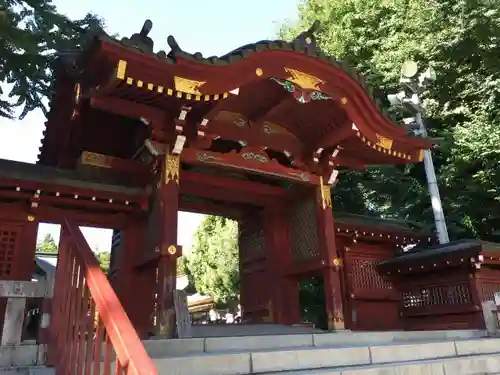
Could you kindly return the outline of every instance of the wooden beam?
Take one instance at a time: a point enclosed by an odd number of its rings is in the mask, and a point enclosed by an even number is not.
[[[99,212],[93,213],[82,210],[54,208],[55,207],[41,207],[36,211],[37,221],[42,222],[61,225],[65,217],[76,223],[80,226],[101,228],[118,229],[123,229],[131,220],[130,214],[116,213],[105,213]]]
[[[284,189],[254,182],[244,181],[208,175],[202,173],[182,171],[180,181],[181,194],[217,200],[227,202],[236,202],[254,205],[264,205],[276,203],[277,200],[283,197],[285,193]]]
[[[338,145],[343,141],[351,137],[356,135],[356,131],[352,129],[352,125],[347,125],[349,124],[345,123],[339,128],[333,129],[325,135],[320,138],[313,146],[312,152],[316,151],[316,149],[321,148],[326,148]]]
[[[179,202],[179,210],[181,211],[190,212],[208,215],[213,215],[220,216],[231,219],[235,220],[239,220],[243,214],[241,209],[236,208],[230,204],[219,204],[212,202],[208,201],[204,202],[190,201],[185,201],[181,199]]]
[[[149,121],[162,123],[164,119],[164,112],[151,106],[141,104],[126,100],[103,95],[93,95],[90,99],[91,107],[122,116],[136,119],[140,119],[142,117]]]
[[[140,176],[143,177],[150,174],[150,168],[146,165],[138,161],[125,159],[97,153],[87,151],[83,151],[79,159],[79,163],[82,165],[91,166],[99,168],[108,168],[117,171]]]
[[[281,90],[281,92],[273,99],[275,100],[270,100],[266,101],[266,105],[253,112],[252,114],[248,116],[249,120],[255,124],[259,124],[258,125],[259,130],[263,125],[262,120],[272,112],[278,109],[278,107],[282,105],[289,97],[289,93],[285,90]]]
[[[182,161],[187,164],[207,166],[211,166],[229,169],[286,180],[308,185],[319,185],[319,177],[313,174],[308,172],[285,167],[273,160],[269,161],[269,157],[264,152],[257,150],[248,148],[243,150],[239,153],[233,152],[225,154],[208,151],[202,151],[194,149],[185,149],[182,154]]]
[[[256,193],[274,198],[281,197],[285,194],[286,190],[282,188],[259,183],[242,180],[203,174],[205,173],[186,171],[182,171],[181,182],[184,181],[209,187],[213,187],[221,189],[233,190],[237,190],[243,193],[251,194]]]
[[[239,128],[235,124],[222,121],[214,120],[209,123],[206,128],[199,129],[204,132],[204,133],[219,136],[224,139],[235,141],[245,141],[249,146],[260,147],[266,147],[273,150],[281,152],[287,151],[294,155],[298,155],[302,154],[304,147],[300,141],[294,136],[287,134],[268,134],[263,131],[263,123],[252,123],[252,127]]]

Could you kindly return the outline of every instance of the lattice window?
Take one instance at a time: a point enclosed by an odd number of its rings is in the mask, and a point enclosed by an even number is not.
[[[0,227],[0,278],[7,278],[11,275],[13,265],[16,246],[16,242],[18,237],[18,232],[19,231]]]
[[[305,199],[297,202],[292,210],[290,219],[291,221],[291,240],[292,254],[293,258],[297,260],[306,259],[319,256],[318,233],[316,215],[316,204],[315,199]]]
[[[375,261],[370,260],[358,259],[349,260],[351,277],[352,279],[352,286],[354,290],[365,289],[392,289],[392,283],[384,278],[377,270],[375,266]]]
[[[428,288],[423,288],[418,291],[409,291],[403,292],[403,299],[404,307],[409,309],[442,305],[455,305],[472,304],[472,299],[468,283],[461,283],[461,284],[441,286],[436,286]]]
[[[252,229],[246,228],[240,233],[239,240],[239,245],[240,257],[243,259],[263,254],[265,250],[265,237],[264,230],[261,226],[261,228]]]
[[[480,297],[482,301],[493,301],[494,299],[494,294],[500,292],[500,283],[495,283],[481,282],[480,285],[479,291]]]

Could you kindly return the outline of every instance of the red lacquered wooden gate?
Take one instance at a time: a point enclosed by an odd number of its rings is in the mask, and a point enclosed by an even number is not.
[[[401,325],[399,315],[400,297],[390,281],[383,278],[376,269],[376,262],[389,257],[387,248],[373,245],[359,244],[345,250],[345,260],[346,300],[345,312],[348,328],[355,330],[394,330],[399,329]]]
[[[77,225],[65,219],[62,228],[53,300],[48,359],[49,364],[55,366],[57,375],[96,375],[100,374],[159,375],[105,275]]]

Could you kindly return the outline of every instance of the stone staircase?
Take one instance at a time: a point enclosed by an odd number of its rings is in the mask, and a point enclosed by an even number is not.
[[[388,332],[291,333],[244,336],[214,336],[172,340],[157,338],[143,341],[161,375],[244,375],[255,374],[268,375],[272,374],[287,375],[471,375],[500,374],[500,339],[486,337],[486,331],[464,331]],[[53,375],[53,369],[43,367],[43,346],[26,344],[7,351],[4,347],[0,353],[0,375]],[[244,326],[223,331],[230,333],[245,332]],[[204,332],[215,333],[217,329],[208,327]]]
[[[269,335],[238,337],[212,337],[177,340],[146,340],[145,344],[148,352],[153,359],[161,375],[225,375],[272,374],[295,375],[301,374],[346,375],[471,375],[500,374],[500,339],[486,338],[486,331],[432,331],[430,332],[378,332],[364,333],[358,332]]]
[[[45,362],[45,345],[39,345],[28,341],[18,345],[0,346],[0,375],[51,375],[55,374],[54,370],[44,366]]]

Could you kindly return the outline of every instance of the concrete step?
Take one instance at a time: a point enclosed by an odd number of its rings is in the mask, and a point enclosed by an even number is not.
[[[498,354],[467,357],[461,357],[435,360],[413,361],[405,363],[357,366],[344,367],[340,368],[332,368],[292,371],[280,372],[279,375],[500,375],[500,357]],[[261,374],[264,375],[276,375],[276,373]]]
[[[472,366],[471,369],[489,366],[495,370],[498,362],[498,371],[500,374],[500,339],[463,339],[461,340],[412,343],[390,343],[374,345],[346,345],[334,347],[320,346],[268,349],[236,351],[226,350],[218,352],[200,352],[193,354],[180,356],[158,357],[159,352],[150,353],[161,375],[233,375],[264,374],[291,371],[300,374],[317,369],[324,369],[333,373],[356,374],[359,368],[362,374],[386,374],[379,368],[385,368],[389,374],[414,374],[405,372],[393,372],[392,367],[381,366],[390,363],[399,367],[412,365],[428,368],[428,363],[414,361],[442,360],[437,366],[444,369],[443,363],[447,363],[455,357],[461,357],[462,362],[458,361],[446,366]],[[488,355],[495,354],[496,356],[485,357],[481,365],[474,365],[474,355]],[[461,375],[467,373],[457,372],[447,372],[446,375]],[[495,373],[496,372],[469,372],[474,375]],[[435,374],[432,372],[416,372],[415,374]]]
[[[196,338],[213,337],[226,337],[249,336],[272,335],[281,335],[313,333],[321,333],[325,331],[308,326],[300,325],[261,324],[194,324],[192,327],[192,336]],[[151,339],[162,339],[161,335],[156,337],[152,337]]]
[[[417,331],[373,332],[348,332],[299,334],[232,337],[214,337],[168,340],[163,339],[145,340],[144,344],[148,352],[153,358],[176,357],[187,355],[207,353],[270,350],[286,348],[297,348],[380,345],[392,343],[446,341],[486,337],[486,332],[482,330],[451,330],[449,331]]]
[[[23,367],[18,367],[0,368],[0,375],[55,375],[55,369],[43,366],[25,366]]]
[[[21,343],[23,344],[18,345],[0,346],[0,369],[15,367],[40,366],[45,364],[45,345],[32,344]]]

